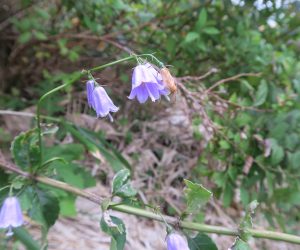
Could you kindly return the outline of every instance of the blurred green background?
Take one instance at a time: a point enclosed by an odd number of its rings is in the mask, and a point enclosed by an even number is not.
[[[63,92],[48,99],[43,105],[43,114],[55,117],[63,116],[78,126],[60,125],[57,133],[49,142],[49,158],[54,155],[66,158],[73,167],[55,167],[64,181],[82,188],[95,185],[95,181],[107,185],[112,172],[124,165],[132,169],[135,183],[150,203],[159,204],[165,213],[175,216],[183,209],[184,203],[180,194],[184,178],[203,184],[214,192],[214,202],[233,218],[241,213],[254,198],[261,204],[258,211],[267,228],[299,234],[300,182],[300,103],[300,1],[279,0],[241,1],[148,0],[138,1],[104,0],[74,1],[70,0],[30,1],[3,1],[0,7],[0,109],[34,113],[38,98],[70,77],[73,71],[86,69],[124,57],[131,53],[153,53],[170,68],[178,83],[178,92],[172,96],[170,103],[164,101],[140,105],[127,99],[131,86],[131,74],[134,63],[126,63],[105,70],[94,75],[106,88],[114,101],[120,108],[112,125],[106,120],[96,120],[94,113],[87,108],[84,81],[80,81]],[[34,121],[15,120],[9,115],[2,115],[0,119],[0,148],[7,153],[13,137],[22,131],[32,127]],[[74,197],[60,192],[61,215],[75,216]],[[95,151],[100,162],[95,168]],[[205,221],[205,212],[197,219]],[[90,144],[97,145],[96,152]]]

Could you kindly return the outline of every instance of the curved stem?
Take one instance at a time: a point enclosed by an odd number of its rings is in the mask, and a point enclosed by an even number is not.
[[[13,164],[2,161],[1,160],[0,165],[5,169],[14,172],[25,177],[56,188],[69,192],[78,196],[80,196],[100,205],[104,198],[89,192],[80,189],[72,186],[63,182],[52,179],[47,177],[39,176],[34,176],[28,173],[21,170]],[[165,215],[160,215],[150,211],[143,209],[121,204],[110,203],[107,209],[110,209],[121,212],[155,220],[163,222],[165,220],[168,224],[173,225],[177,225],[179,219]],[[191,230],[208,233],[214,233],[224,235],[238,236],[239,234],[238,229],[231,229],[224,227],[220,226],[216,226],[191,222],[184,220],[179,222],[179,226],[183,229]],[[264,238],[268,239],[288,242],[296,244],[300,244],[300,236],[264,230],[248,229],[252,236],[258,238]]]
[[[98,66],[88,70],[84,70],[81,72],[74,72],[73,75],[75,75],[72,79],[61,85],[51,90],[43,95],[39,100],[37,106],[37,110],[36,114],[37,118],[38,140],[39,147],[40,151],[40,163],[38,167],[38,168],[41,167],[43,160],[43,152],[42,141],[41,120],[41,105],[44,100],[51,95],[59,91],[60,90],[65,88],[81,78],[82,76],[86,74],[90,74],[92,72],[97,71],[116,64],[133,59],[137,57],[149,57],[156,60],[158,64],[163,65],[153,54],[142,54],[138,55],[132,55],[112,62]],[[35,173],[36,169],[30,169],[30,173]]]
[[[40,161],[39,168],[42,164],[43,160],[43,153],[42,140],[41,121],[41,114],[40,116],[41,106],[42,102],[48,97],[54,93],[62,89],[63,89],[69,85],[70,85],[79,79],[83,76],[83,73],[81,72],[77,72],[73,78],[65,83],[51,90],[43,95],[39,100],[37,106],[37,110],[36,114],[37,118],[38,138],[38,140],[40,151]],[[30,170],[32,174],[35,170],[30,169]]]

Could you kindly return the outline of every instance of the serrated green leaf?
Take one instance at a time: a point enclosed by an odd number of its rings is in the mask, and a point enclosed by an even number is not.
[[[137,191],[131,187],[130,180],[130,171],[127,169],[123,169],[118,172],[113,179],[112,190],[113,195],[116,195],[122,197],[130,197],[136,195]]]
[[[212,240],[210,237],[205,234],[201,233],[198,233],[196,237],[192,238],[188,238],[188,243],[190,250],[218,250],[217,246],[216,245]]]
[[[124,224],[122,220],[116,217],[108,215],[107,213],[104,213],[101,219],[100,224],[102,231],[106,233],[111,236],[112,236],[110,250],[123,250],[125,246],[126,240],[126,229]]]
[[[40,150],[38,146],[38,134],[37,129],[33,129],[26,132],[23,132],[16,137],[15,138],[11,145],[11,152],[13,157],[16,164],[17,165],[23,169],[28,170],[26,169],[31,168],[39,164],[40,160]]]
[[[253,105],[255,106],[259,106],[263,104],[266,100],[268,93],[268,86],[265,80],[262,80],[257,91],[255,95],[255,100]]]
[[[187,212],[193,213],[197,211],[199,211],[200,208],[208,202],[212,195],[212,193],[201,185],[199,184],[197,184],[185,179],[184,181],[186,186],[185,190],[184,191],[187,201]]]

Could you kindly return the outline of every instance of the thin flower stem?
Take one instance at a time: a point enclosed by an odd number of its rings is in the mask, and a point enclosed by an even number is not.
[[[43,153],[42,140],[41,119],[41,105],[44,100],[51,95],[63,89],[72,84],[78,80],[84,75],[87,74],[89,78],[91,76],[91,72],[94,72],[108,67],[119,63],[133,59],[140,57],[151,57],[151,58],[156,60],[159,65],[163,64],[152,54],[142,54],[140,55],[132,55],[112,62],[98,66],[88,70],[84,70],[80,72],[75,72],[73,73],[74,77],[68,81],[44,94],[39,100],[37,106],[37,110],[36,114],[37,120],[38,138],[38,142],[40,151],[40,163],[37,169],[30,169],[30,174],[35,173],[38,168],[40,168],[43,162]]]
[[[72,186],[63,182],[52,179],[47,177],[39,176],[35,176],[23,171],[13,164],[2,160],[0,164],[4,169],[14,172],[29,179],[32,179],[41,183],[63,190],[82,197],[87,199],[99,205],[100,205],[104,198],[89,192],[80,189]],[[164,222],[164,220],[169,224],[174,226],[178,225],[178,221],[177,218],[172,217],[165,215],[160,215],[155,213],[148,210],[143,209],[121,204],[110,203],[108,208],[113,210],[142,217],[158,221]],[[183,229],[197,231],[207,233],[214,233],[224,235],[238,236],[239,234],[238,229],[231,229],[224,227],[220,226],[216,226],[191,222],[184,220],[179,222],[179,225]],[[300,236],[264,230],[248,229],[252,236],[258,238],[262,238],[274,240],[283,241],[296,244],[300,244]]]

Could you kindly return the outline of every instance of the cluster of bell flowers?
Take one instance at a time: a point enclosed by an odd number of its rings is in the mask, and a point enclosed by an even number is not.
[[[171,75],[168,69],[164,67],[159,71],[158,71],[148,62],[137,65],[134,69],[132,76],[132,88],[130,94],[128,98],[132,100],[136,98],[139,103],[145,103],[149,98],[153,102],[159,100],[161,96],[164,96],[168,101],[169,99],[168,95],[176,91],[176,87],[174,78]],[[113,112],[117,112],[119,109],[113,102],[104,89],[94,79],[87,81],[86,86],[88,105],[96,111],[97,117],[104,117],[108,116],[112,123],[113,119],[110,113]]]
[[[12,229],[18,227],[22,226],[24,223],[23,216],[20,204],[18,198],[14,196],[10,196],[5,199],[1,208],[0,215],[0,228],[8,230],[7,231],[6,236],[11,236],[14,234],[13,233]],[[166,240],[167,246],[167,250],[189,250],[189,248],[186,239],[180,234],[176,232],[172,231],[167,236]]]

